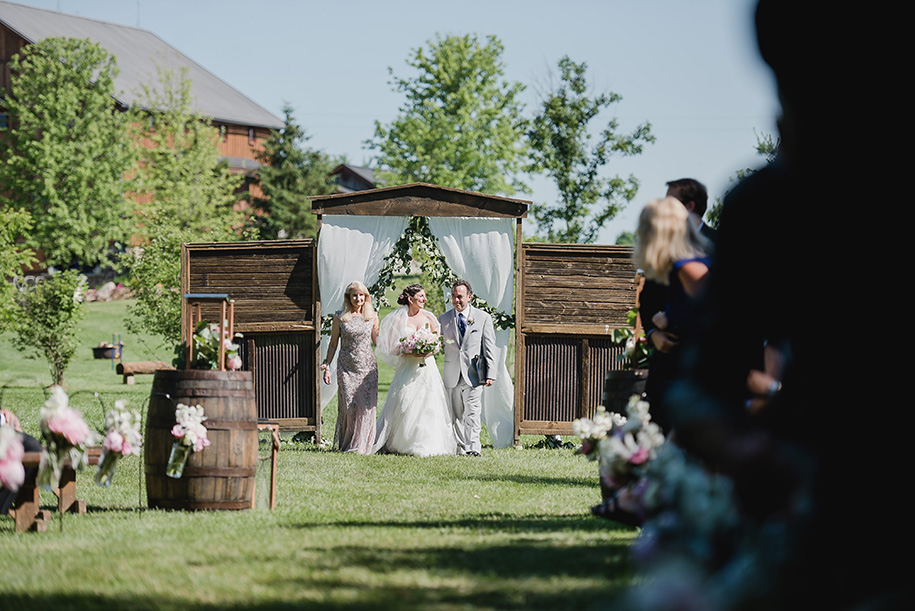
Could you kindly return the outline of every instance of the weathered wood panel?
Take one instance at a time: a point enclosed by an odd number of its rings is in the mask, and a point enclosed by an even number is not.
[[[226,293],[235,301],[235,327],[241,333],[269,330],[277,331],[314,328],[317,294],[313,277],[314,259],[314,240],[190,244],[186,245],[186,277],[182,289],[185,293]],[[218,306],[213,305],[202,308],[204,320],[218,319]]]
[[[516,322],[517,345],[516,370],[516,445],[521,434],[571,434],[572,421],[581,417],[590,417],[601,403],[606,372],[623,368],[625,364],[617,359],[624,347],[613,342],[610,336],[613,330],[628,326],[627,314],[636,304],[638,289],[638,274],[631,262],[632,247],[526,243],[518,249],[517,313]]]
[[[315,343],[319,343],[314,332],[306,333],[250,333],[246,335],[242,344],[241,357],[254,376],[254,387],[259,408],[257,417],[279,422],[282,429],[293,428],[297,431],[317,429],[317,398],[312,387],[315,368]],[[293,427],[287,426],[292,419],[296,422]]]
[[[521,313],[522,325],[551,324],[574,325],[594,325],[619,327],[627,325],[626,315],[633,306],[637,287],[637,273],[631,264],[631,247],[608,246],[535,244],[531,243],[522,245],[521,258],[523,305]]]
[[[557,337],[531,337],[525,343],[525,364],[524,381],[525,389],[523,418],[537,421],[544,420],[572,421],[577,416],[581,390],[581,379],[578,364],[581,359],[581,344],[577,338]]]
[[[321,319],[315,268],[315,240],[275,240],[277,241],[185,244],[182,251],[182,292],[227,294],[234,302],[235,330],[243,335],[240,352],[244,370],[252,371],[259,418],[278,422],[283,431],[314,431],[320,436],[320,393],[317,363],[319,359],[320,331],[316,321]],[[216,321],[219,317],[219,305],[205,305],[201,310],[203,320]]]

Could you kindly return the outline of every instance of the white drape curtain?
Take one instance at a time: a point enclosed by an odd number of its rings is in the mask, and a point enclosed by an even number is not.
[[[376,283],[385,260],[408,225],[410,217],[389,217],[342,215],[323,216],[317,250],[318,280],[322,306],[322,314],[327,315],[343,308],[344,288],[357,279],[369,287]],[[333,362],[329,363],[331,384],[322,388],[322,410],[336,393],[336,354]],[[330,335],[322,335],[321,356],[326,356]]]
[[[514,253],[515,219],[504,219],[429,217],[429,226],[449,267],[457,276],[466,280],[471,284],[474,293],[501,312],[512,313],[514,286]],[[482,419],[496,448],[508,447],[514,440],[513,426],[514,386],[505,363],[511,338],[511,329],[496,329],[498,374],[492,387],[484,387]]]

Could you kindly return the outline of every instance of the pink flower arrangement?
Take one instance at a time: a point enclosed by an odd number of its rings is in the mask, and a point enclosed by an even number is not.
[[[202,423],[206,419],[201,405],[189,406],[179,402],[176,409],[176,423],[170,431],[177,441],[184,445],[192,447],[194,452],[198,452],[210,445],[207,435],[207,430]]]
[[[40,411],[40,423],[41,435],[46,448],[43,452],[42,463],[39,469],[38,484],[47,489],[56,487],[64,460],[69,457],[73,469],[80,469],[88,463],[86,447],[95,442],[96,437],[88,427],[79,411],[69,407],[69,397],[59,385],[51,386],[51,394]]]
[[[444,346],[445,340],[438,332],[432,330],[428,324],[399,340],[400,346],[404,354],[422,355],[426,356],[436,354],[440,352]],[[420,366],[426,365],[421,362]]]
[[[24,449],[20,438],[12,426],[0,426],[0,485],[12,491],[18,490],[25,478],[25,472],[22,462],[24,454]]]
[[[633,395],[628,403],[627,410],[628,417],[607,411],[599,406],[593,419],[582,418],[573,422],[573,432],[582,439],[581,453],[585,455],[591,460],[598,460],[601,480],[610,488],[617,489],[638,480],[643,476],[648,464],[656,455],[658,450],[665,443],[665,438],[657,424],[650,421],[649,404],[637,395]]]
[[[140,419],[139,411],[127,411],[124,401],[120,400],[115,402],[115,407],[106,413],[106,424],[107,432],[102,443],[105,450],[117,453],[123,456],[138,454],[142,444],[142,436],[139,431]]]

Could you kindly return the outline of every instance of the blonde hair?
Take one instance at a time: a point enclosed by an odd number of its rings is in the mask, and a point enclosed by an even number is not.
[[[360,293],[365,294],[366,298],[362,308],[362,318],[368,321],[373,320],[376,314],[372,305],[371,296],[363,283],[359,281],[352,281],[346,288],[344,292],[344,309],[340,319],[344,321],[349,321],[355,311],[350,297],[352,293]]]
[[[633,254],[633,263],[644,272],[646,278],[665,285],[669,285],[669,274],[675,262],[682,259],[706,255],[709,249],[708,243],[691,220],[689,212],[680,201],[672,197],[654,200],[645,205],[640,215],[637,231],[637,240]]]

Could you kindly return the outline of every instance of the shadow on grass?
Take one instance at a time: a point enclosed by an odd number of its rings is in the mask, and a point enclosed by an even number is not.
[[[287,524],[286,527],[307,530],[338,526],[350,528],[379,528],[430,529],[438,530],[451,528],[516,534],[520,532],[547,533],[567,531],[576,533],[587,532],[603,532],[616,530],[626,533],[635,533],[637,529],[611,521],[597,518],[591,515],[551,516],[544,517],[536,516],[506,518],[504,514],[481,514],[475,517],[454,520],[412,521],[382,520],[358,521],[346,521]]]
[[[65,593],[32,596],[28,594],[3,594],[4,604],[19,611],[43,611],[47,609],[90,611],[94,610],[129,609],[133,611],[168,611],[172,610],[223,611],[227,609],[263,611],[318,608],[331,611],[386,611],[390,610],[417,611],[443,611],[457,609],[493,610],[574,609],[579,611],[610,608],[616,598],[622,594],[625,586],[622,582],[613,587],[594,586],[577,588],[574,593],[561,589],[536,594],[494,586],[481,591],[469,591],[450,587],[413,585],[409,586],[379,586],[349,583],[341,579],[328,579],[317,582],[296,583],[299,587],[307,588],[340,589],[338,596],[323,590],[319,596],[309,596],[310,592],[293,599],[252,602],[234,600],[216,603],[162,596],[134,595],[106,595],[93,593]]]

